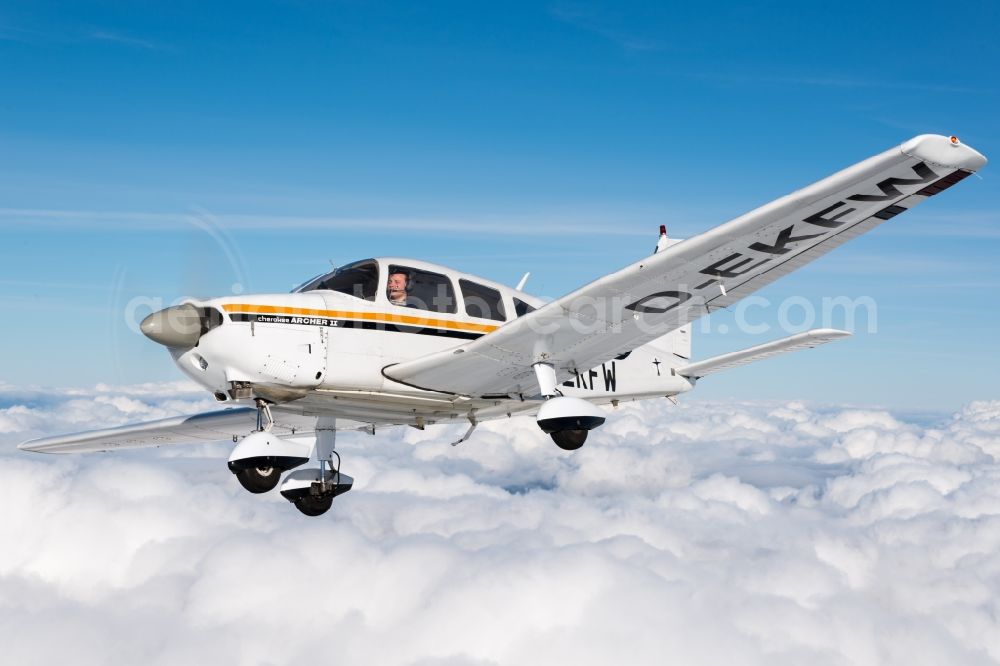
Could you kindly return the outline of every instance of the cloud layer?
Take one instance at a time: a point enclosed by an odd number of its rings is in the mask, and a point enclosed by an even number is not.
[[[254,497],[242,490],[225,467],[226,445],[49,458],[13,450],[13,444],[32,436],[200,410],[208,404],[191,386],[176,384],[69,391],[24,390],[0,385],[0,634],[9,664],[50,664],[70,657],[74,664],[145,663],[287,664],[317,659],[345,664],[957,664],[996,664],[1000,657],[1000,402],[973,402],[949,420],[931,425],[913,424],[884,411],[818,407],[797,403],[647,403],[618,409],[579,453],[560,452],[527,418],[487,424],[458,449],[448,445],[464,427],[339,435],[344,467],[358,482],[322,519],[304,518],[276,493]]]

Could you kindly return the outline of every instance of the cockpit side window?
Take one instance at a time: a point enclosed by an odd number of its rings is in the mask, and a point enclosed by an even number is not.
[[[525,302],[515,297],[513,300],[514,301],[516,316],[519,317],[523,316],[528,313],[534,311],[536,308]]]
[[[389,265],[386,295],[391,305],[452,314],[457,312],[455,293],[450,279],[444,275],[419,269],[397,265]]]
[[[325,290],[334,291],[350,295],[363,300],[374,301],[377,293],[379,277],[378,265],[374,262],[358,262],[344,266],[305,285],[296,291],[301,292],[319,290]]]
[[[502,321],[506,321],[506,316],[502,301],[500,291],[465,279],[460,279],[459,284],[464,298],[466,314],[472,317]]]

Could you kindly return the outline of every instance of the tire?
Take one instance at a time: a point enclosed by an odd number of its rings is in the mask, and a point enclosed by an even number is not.
[[[551,436],[553,440],[559,448],[569,451],[576,450],[582,447],[586,440],[588,435],[588,430],[563,430],[552,432]]]
[[[321,515],[330,509],[334,496],[331,494],[326,496],[319,496],[307,495],[295,500],[294,504],[299,511],[307,516],[313,517]]]
[[[276,487],[281,478],[281,471],[275,467],[266,467],[264,468],[249,468],[240,471],[235,474],[240,484],[248,491],[255,494],[260,494],[268,492]]]

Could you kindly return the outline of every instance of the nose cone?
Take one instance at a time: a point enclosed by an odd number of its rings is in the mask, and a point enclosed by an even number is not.
[[[202,333],[202,324],[199,310],[192,304],[183,304],[152,313],[141,322],[140,329],[143,334],[150,339],[167,347],[180,348],[189,348],[195,346],[198,342]]]

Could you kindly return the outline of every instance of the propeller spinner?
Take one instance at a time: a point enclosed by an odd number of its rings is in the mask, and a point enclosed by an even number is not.
[[[171,348],[190,348],[196,346],[202,335],[223,322],[222,313],[212,307],[199,307],[190,303],[185,304],[169,307],[149,315],[140,323],[140,330],[148,338],[158,343]]]

